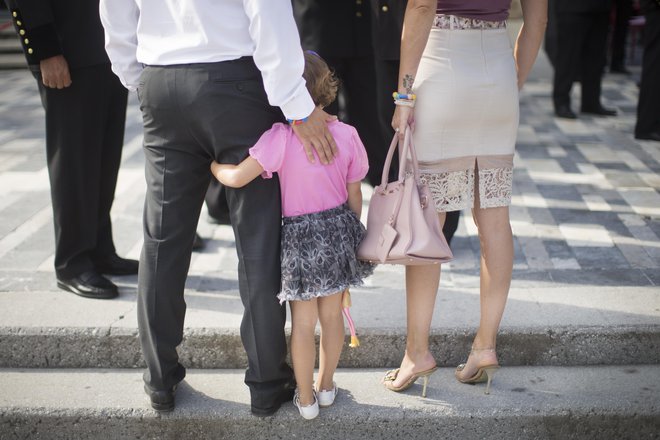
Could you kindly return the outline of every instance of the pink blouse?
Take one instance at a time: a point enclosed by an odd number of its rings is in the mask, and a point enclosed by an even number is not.
[[[249,151],[250,156],[257,160],[264,169],[263,178],[270,178],[274,172],[278,173],[281,190],[282,206],[282,214],[287,217],[323,211],[340,205],[346,202],[348,197],[347,183],[362,181],[368,170],[368,161],[366,151],[355,129],[351,126],[337,121],[328,124],[328,129],[336,141],[338,153],[332,164],[324,165],[316,158],[315,164],[309,162],[302,145],[289,125],[277,123],[262,135],[258,142]]]

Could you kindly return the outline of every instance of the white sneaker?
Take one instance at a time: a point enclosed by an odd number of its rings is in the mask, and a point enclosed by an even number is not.
[[[333,388],[330,390],[319,390],[317,393],[317,399],[320,407],[328,407],[332,405],[338,392],[338,390],[335,382],[333,382]]]
[[[314,399],[314,403],[307,406],[303,406],[300,404],[298,391],[296,390],[294,397],[293,403],[298,409],[301,416],[305,419],[309,420],[313,419],[317,417],[319,413],[319,402],[315,392],[313,392]]]

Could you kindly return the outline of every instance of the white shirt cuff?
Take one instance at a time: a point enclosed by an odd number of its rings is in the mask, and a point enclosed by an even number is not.
[[[303,85],[301,90],[290,100],[285,104],[281,105],[281,109],[287,119],[299,120],[308,117],[314,111],[315,105],[309,93],[304,85]]]

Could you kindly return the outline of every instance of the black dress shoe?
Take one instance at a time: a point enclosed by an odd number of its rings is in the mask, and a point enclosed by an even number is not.
[[[581,111],[582,113],[595,115],[600,116],[615,116],[617,115],[617,111],[613,109],[611,109],[601,106],[597,107],[591,108],[583,108]]]
[[[113,254],[102,259],[94,261],[96,269],[101,273],[111,275],[132,275],[138,273],[139,262],[136,260],[122,258],[115,254]]]
[[[280,408],[282,404],[288,401],[292,401],[295,391],[295,387],[287,387],[285,390],[281,391],[274,401],[272,406],[265,408],[257,407],[251,404],[251,410],[252,414],[258,417],[266,417],[271,416],[277,412]]]
[[[151,402],[151,406],[157,411],[162,412],[171,412],[175,407],[175,393],[177,386],[174,386],[168,390],[151,390],[145,383],[144,388],[145,393],[149,396]]]
[[[57,283],[58,287],[65,290],[86,298],[105,299],[111,299],[118,296],[118,290],[116,285],[109,280],[98,273],[92,270],[83,273],[71,279],[62,279],[58,278]]]
[[[649,140],[656,141],[660,142],[660,132],[651,132],[649,133],[643,133],[635,134],[635,139],[642,140]]]
[[[577,115],[572,111],[569,105],[562,105],[555,108],[555,115],[560,118],[567,119],[577,119]]]

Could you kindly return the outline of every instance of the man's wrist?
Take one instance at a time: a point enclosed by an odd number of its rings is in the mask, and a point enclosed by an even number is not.
[[[298,119],[287,119],[287,122],[292,126],[300,125],[304,123],[308,120],[308,117],[304,117],[306,118]]]

